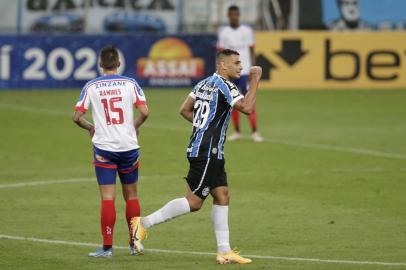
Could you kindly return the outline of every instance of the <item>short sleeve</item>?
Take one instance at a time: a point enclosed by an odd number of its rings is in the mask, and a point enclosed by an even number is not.
[[[194,98],[192,99],[196,99],[196,97],[195,88],[189,93],[189,97]]]
[[[251,27],[248,27],[248,46],[251,47],[255,47],[255,38],[253,30]]]
[[[232,82],[225,80],[224,79],[223,83],[220,88],[221,91],[224,95],[228,104],[232,107],[234,106],[236,102],[240,100],[245,97],[239,92],[239,91],[237,87]]]
[[[216,46],[218,50],[224,49],[226,46],[225,42],[224,27],[220,27],[217,34],[217,42]]]
[[[196,92],[198,88],[196,85],[189,94],[189,98],[190,97],[194,99],[196,99]]]
[[[141,105],[143,105],[147,103],[146,101],[146,97],[142,89],[138,84],[138,83],[134,81],[133,88],[133,92],[132,90],[134,101],[133,99],[133,104],[137,107]]]
[[[198,83],[196,85],[189,94],[189,98],[190,97],[194,99],[196,99],[196,94],[199,89],[205,84],[205,80],[203,80]]]
[[[75,107],[75,111],[79,111],[85,113],[88,109],[90,105],[90,99],[88,93],[89,86],[87,83],[83,88],[79,97],[79,99]]]

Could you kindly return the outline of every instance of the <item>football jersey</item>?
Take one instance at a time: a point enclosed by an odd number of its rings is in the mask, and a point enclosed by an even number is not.
[[[136,131],[134,125],[134,117],[133,108],[142,104],[146,104],[146,98],[141,88],[134,79],[118,75],[105,75],[88,82],[83,88],[75,108],[76,111],[86,112],[91,104],[92,108],[92,115],[95,128],[95,133],[92,139],[93,144],[99,149],[116,152],[128,151],[139,148]]]
[[[241,73],[243,75],[249,75],[249,70],[252,64],[251,61],[250,48],[255,46],[255,40],[253,31],[251,27],[247,25],[241,25],[237,28],[233,28],[229,25],[220,28],[218,32],[218,36],[217,49],[232,49],[237,51],[240,55],[241,62],[243,69]]]
[[[235,85],[218,74],[214,73],[213,75],[201,81],[197,84],[189,95],[195,100],[194,104],[193,119],[193,129],[187,150],[187,157],[191,158],[196,157],[223,159],[224,151],[224,143],[226,138],[226,134],[230,119],[231,109],[237,101],[243,98]]]

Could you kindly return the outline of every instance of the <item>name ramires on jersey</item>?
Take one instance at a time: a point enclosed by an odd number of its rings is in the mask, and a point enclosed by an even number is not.
[[[96,85],[96,89],[104,87],[111,87],[122,86],[126,86],[126,81],[100,81],[102,82],[97,82]]]
[[[121,95],[121,90],[119,89],[113,89],[109,90],[99,90],[99,95],[101,96],[116,95]]]

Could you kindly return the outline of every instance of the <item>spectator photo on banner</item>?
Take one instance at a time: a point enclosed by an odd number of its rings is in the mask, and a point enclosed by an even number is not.
[[[50,0],[44,1],[26,0],[22,0],[22,4],[18,6],[20,17],[20,25],[22,33],[48,33],[52,32],[65,33],[103,33],[108,32],[141,33],[153,33],[157,34],[170,33],[175,33],[179,29],[178,8],[179,1],[175,0],[156,0],[134,1],[122,1],[118,0],[110,1],[94,1],[72,0],[66,1]],[[5,6],[1,2],[0,7]]]
[[[360,18],[360,14],[359,1],[357,0],[337,0],[337,4],[340,12],[340,18],[337,19],[328,23],[328,28],[334,30],[366,30],[371,28],[369,24]]]
[[[380,30],[405,30],[406,22],[406,1],[400,0],[380,1],[382,0],[323,0],[323,20],[327,29],[338,31]]]

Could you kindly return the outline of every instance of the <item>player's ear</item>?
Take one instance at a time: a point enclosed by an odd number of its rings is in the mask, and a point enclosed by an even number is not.
[[[121,62],[119,60],[118,63],[117,68],[121,66]]]
[[[219,62],[220,66],[220,69],[224,69],[222,70],[227,69],[227,66],[225,61],[221,61]]]

